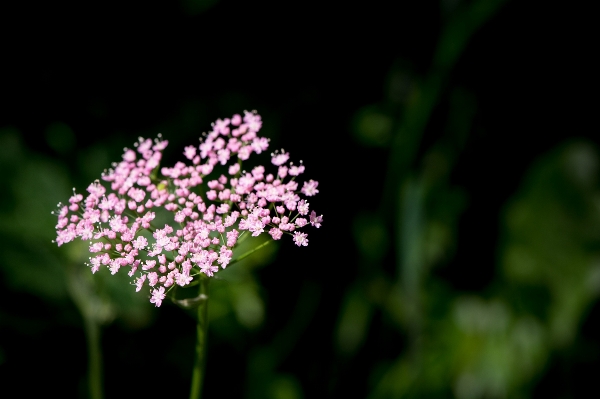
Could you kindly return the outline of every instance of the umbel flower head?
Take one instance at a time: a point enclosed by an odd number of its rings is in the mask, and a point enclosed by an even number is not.
[[[238,115],[213,123],[212,130],[201,139],[199,146],[186,146],[183,153],[188,162],[178,162],[172,167],[160,167],[162,152],[169,143],[160,136],[154,140],[139,138],[133,149],[125,148],[122,161],[103,173],[101,177],[87,187],[87,196],[74,192],[67,205],[59,204],[56,213],[58,217],[56,245],[60,246],[77,238],[89,242],[90,257],[88,265],[93,273],[106,266],[113,275],[124,269],[133,280],[137,292],[149,285],[151,292],[150,302],[160,307],[170,287],[188,285],[202,274],[211,277],[230,263],[238,240],[244,235],[258,236],[267,233],[275,241],[288,234],[297,246],[307,246],[309,241],[304,230],[307,226],[321,227],[322,217],[312,210],[306,198],[318,194],[318,181],[297,182],[306,169],[302,163],[296,165],[289,161],[289,153],[282,150],[271,153],[272,173],[268,173],[264,166],[257,166],[248,172],[241,166],[251,155],[266,152],[269,140],[257,135],[262,125],[261,117],[255,112],[244,111],[244,116]],[[163,227],[154,224],[158,212],[168,212],[168,222]]]

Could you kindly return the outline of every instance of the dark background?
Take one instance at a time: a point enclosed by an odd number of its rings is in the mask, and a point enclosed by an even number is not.
[[[85,305],[72,288],[86,257],[84,251],[54,246],[54,205],[69,198],[72,186],[81,192],[139,136],[153,137],[160,131],[170,142],[165,161],[172,161],[217,119],[255,108],[263,117],[263,134],[271,139],[271,149],[284,148],[307,165],[306,178],[318,179],[320,193],[309,202],[324,218],[323,228],[309,232],[310,246],[301,249],[286,241],[240,268],[247,269],[214,284],[205,396],[276,398],[329,397],[454,397],[458,398],[577,397],[592,388],[599,367],[598,320],[600,217],[598,205],[598,136],[594,121],[596,85],[592,60],[592,12],[573,3],[522,1],[479,1],[369,2],[345,4],[181,0],[172,2],[32,3],[1,6],[0,150],[3,192],[0,202],[0,382],[20,387],[24,396],[87,397]],[[169,304],[157,310],[106,275],[86,280],[102,313],[101,341],[106,396],[187,396],[192,368],[195,323],[191,315]]]

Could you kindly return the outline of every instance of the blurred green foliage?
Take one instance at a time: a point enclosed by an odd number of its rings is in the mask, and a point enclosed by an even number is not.
[[[598,166],[600,161],[596,147],[587,141],[566,141],[533,163],[514,196],[505,206],[501,219],[497,258],[499,265],[481,264],[480,268],[497,268],[498,272],[490,286],[484,292],[467,294],[454,289],[432,271],[452,259],[456,240],[457,223],[468,202],[464,192],[449,183],[449,169],[456,158],[464,128],[470,124],[448,122],[450,136],[433,145],[424,158],[418,177],[409,177],[400,189],[397,231],[391,234],[382,218],[376,215],[359,214],[355,218],[354,238],[361,257],[361,267],[355,283],[347,289],[337,328],[336,342],[341,356],[354,356],[364,343],[374,315],[379,311],[389,315],[391,325],[405,341],[405,347],[391,362],[378,364],[371,376],[373,387],[370,398],[428,397],[483,398],[528,398],[546,369],[551,354],[574,345],[583,319],[598,298],[600,278],[597,249],[600,243],[600,199]],[[399,237],[395,247],[398,269],[382,277],[382,259],[387,251],[390,236]]]

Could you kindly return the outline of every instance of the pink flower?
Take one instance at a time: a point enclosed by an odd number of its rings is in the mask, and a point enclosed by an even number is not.
[[[304,200],[300,200],[297,205],[297,209],[299,214],[305,216],[303,215],[307,215],[309,210],[309,203],[308,203]]]
[[[186,274],[180,273],[179,273],[175,279],[175,282],[182,287],[189,284],[193,279],[192,277]]]
[[[322,220],[322,215],[317,217],[315,211],[312,211],[310,217],[310,221],[311,225],[315,226],[316,228],[320,228]]]
[[[149,270],[155,267],[156,263],[156,260],[146,260],[144,265],[142,267],[143,270]]]
[[[231,119],[231,124],[234,126],[239,126],[241,124],[242,120],[241,116],[239,114],[235,114]]]
[[[218,262],[224,270],[231,260],[232,255],[232,251],[228,249],[227,248],[226,246],[222,246],[220,252],[217,262]]]
[[[158,283],[158,279],[159,279],[158,275],[156,272],[152,272],[147,274],[149,285],[152,286],[156,285]]]
[[[226,245],[231,248],[235,246],[239,234],[237,230],[235,229],[234,229],[226,233],[227,240],[227,244]]]
[[[148,242],[146,238],[142,236],[138,236],[136,240],[133,241],[133,247],[137,249],[144,249],[148,244]]]
[[[268,147],[268,139],[267,139],[263,137],[258,137],[254,138],[251,145],[253,150],[258,154],[259,154],[263,151],[265,151]]]
[[[174,219],[175,221],[179,223],[183,223],[183,220],[184,222],[186,216],[183,211],[178,211],[175,216]]]
[[[89,250],[91,253],[95,253],[101,251],[103,248],[103,243],[101,242],[97,242],[91,245],[90,244]]]
[[[284,153],[284,151],[282,148],[281,153],[276,152],[272,154],[272,164],[276,166],[279,166],[285,163],[289,158],[289,153]]]
[[[236,115],[215,121],[211,132],[205,134],[198,146],[185,146],[183,152],[185,160],[170,167],[160,167],[162,152],[169,143],[160,137],[154,140],[141,138],[134,144],[135,150],[125,149],[121,160],[101,175],[103,183],[97,181],[87,186],[87,195],[73,192],[67,205],[58,204],[55,242],[59,246],[79,238],[87,242],[92,255],[88,263],[93,273],[106,266],[114,275],[122,266],[131,266],[128,272],[139,292],[147,283],[151,292],[150,302],[158,307],[166,297],[165,289],[175,284],[188,286],[200,272],[210,277],[234,261],[239,235],[258,236],[267,232],[273,240],[281,240],[284,235],[292,235],[295,245],[305,246],[309,243],[303,229],[321,226],[322,218],[313,211],[308,218],[309,205],[305,198],[318,194],[318,182],[311,180],[305,182],[301,190],[294,178],[304,172],[304,164],[297,166],[289,161],[291,155],[283,150],[273,152],[271,162],[276,168],[269,171],[262,165],[255,165],[248,173],[242,165],[249,157],[267,151],[269,140],[258,135],[262,125],[260,114],[245,111],[243,117]],[[152,225],[156,216],[163,213],[170,214],[169,222],[162,229]],[[172,261],[167,260],[168,252],[175,255]],[[215,169],[224,174],[214,177]]]
[[[281,165],[278,170],[278,177],[282,179],[286,177],[288,172],[288,167]]]
[[[94,275],[99,269],[101,264],[101,258],[98,256],[97,256],[93,258],[90,258],[91,270]]]
[[[248,159],[252,151],[252,147],[250,146],[244,146],[243,148],[242,146],[238,152],[238,155],[239,159],[243,161]]]
[[[131,162],[135,161],[136,157],[136,155],[135,151],[129,149],[125,149],[125,153],[123,155],[123,160],[127,162]]]
[[[280,229],[276,228],[271,228],[269,231],[269,233],[272,237],[274,240],[278,240],[282,238],[283,233]]]
[[[305,226],[308,223],[306,219],[304,218],[297,218],[295,221],[296,226],[301,227]]]
[[[240,169],[240,167],[238,163],[231,165],[228,170],[228,173],[231,175],[235,175]]]
[[[299,165],[301,166],[291,166],[289,170],[289,174],[292,176],[297,176],[304,172],[305,168],[303,165]]]
[[[307,234],[305,233],[295,232],[294,235],[293,240],[296,245],[301,246],[307,246],[308,244]]]
[[[187,159],[192,160],[196,155],[196,147],[192,146],[188,146],[184,148],[184,154]]]
[[[165,292],[165,288],[161,286],[157,289],[152,290],[152,296],[150,300],[150,302],[155,304],[156,307],[160,307],[162,303],[162,302],[166,296]]]
[[[314,181],[312,179],[307,182],[304,182],[304,185],[301,191],[301,192],[307,196],[312,196],[316,195],[319,191],[317,190],[318,182]]]
[[[136,292],[139,292],[141,289],[147,277],[147,275],[143,274],[145,275],[143,275],[137,279],[136,280]]]
[[[201,265],[201,272],[205,273],[208,277],[212,277],[214,274],[214,273],[218,271],[218,266],[215,266],[211,264],[205,264]]]

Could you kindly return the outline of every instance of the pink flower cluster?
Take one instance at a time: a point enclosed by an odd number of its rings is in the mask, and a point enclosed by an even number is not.
[[[59,204],[56,244],[60,246],[77,238],[90,241],[89,251],[94,255],[88,260],[93,274],[105,265],[113,275],[125,267],[139,292],[146,285],[152,287],[150,303],[160,306],[168,290],[176,285],[187,286],[201,273],[210,277],[230,263],[238,240],[244,235],[258,236],[266,232],[276,241],[289,234],[297,246],[308,245],[307,234],[299,230],[308,225],[320,228],[322,220],[301,196],[310,197],[318,193],[318,182],[309,179],[301,185],[295,180],[306,170],[301,161],[298,166],[289,161],[289,154],[283,150],[270,154],[277,171],[268,174],[263,166],[255,166],[249,173],[242,168],[242,163],[254,153],[259,154],[267,150],[269,141],[257,135],[262,125],[261,117],[254,112],[245,111],[244,116],[238,115],[214,122],[212,131],[204,136],[199,146],[185,146],[184,155],[188,162],[178,162],[172,167],[159,167],[163,152],[169,142],[158,138],[154,140],[140,138],[134,150],[125,148],[121,162],[102,174],[102,180],[109,183],[108,189],[97,180],[88,187],[86,197],[74,192],[67,205]],[[163,227],[154,224],[158,214],[167,213],[167,222]]]

